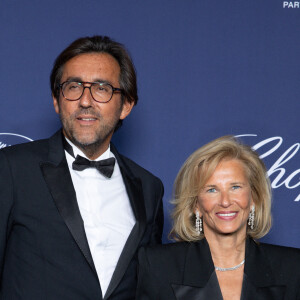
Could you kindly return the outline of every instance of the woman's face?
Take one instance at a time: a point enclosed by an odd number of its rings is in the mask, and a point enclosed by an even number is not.
[[[224,160],[220,162],[212,175],[201,190],[199,194],[196,208],[199,212],[203,219],[204,232],[206,237],[213,234],[222,235],[226,235],[233,234],[245,236],[246,234],[247,220],[249,216],[250,209],[253,202],[251,194],[251,190],[245,170],[245,167],[242,162],[236,159],[231,159],[229,160]]]

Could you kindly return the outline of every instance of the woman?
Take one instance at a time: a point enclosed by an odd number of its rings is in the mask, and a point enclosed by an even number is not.
[[[243,145],[233,137],[227,136],[213,141],[193,153],[187,160],[179,172],[175,181],[174,198],[173,227],[170,235],[180,242],[151,248],[142,248],[139,254],[139,277],[137,295],[136,300],[194,300],[241,300],[258,300],[263,299],[277,300],[282,299],[289,300],[300,299],[300,250],[296,249],[259,243],[254,240],[266,235],[271,226],[271,199],[270,184],[266,174],[266,168],[255,152],[248,146]]]

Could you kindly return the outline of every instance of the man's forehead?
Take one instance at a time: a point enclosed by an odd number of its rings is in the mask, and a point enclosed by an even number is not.
[[[95,81],[103,81],[107,80],[106,76],[111,80],[114,78],[119,79],[120,72],[120,68],[119,64],[115,58],[111,55],[105,52],[101,53],[96,53],[92,52],[78,55],[72,58],[66,62],[62,70],[62,77],[65,81],[69,77],[75,77],[84,81],[92,80]],[[89,79],[85,77],[90,77]]]

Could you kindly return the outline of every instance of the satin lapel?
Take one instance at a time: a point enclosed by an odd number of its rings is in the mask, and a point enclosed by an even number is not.
[[[80,214],[75,192],[65,156],[64,153],[62,143],[62,137],[60,132],[59,132],[49,139],[49,161],[41,163],[41,168],[44,178],[59,212],[82,253],[92,269],[96,273],[95,268],[90,251],[84,228],[83,221]]]
[[[205,299],[203,293],[202,292],[203,288],[200,288],[183,285],[172,284],[172,288],[174,293],[177,300],[200,300]],[[206,299],[212,299],[217,300],[213,298],[211,298],[212,295],[209,295],[211,297]]]
[[[133,228],[130,234],[124,247],[120,257],[108,288],[104,298],[107,300],[119,283],[127,269],[129,264],[136,252],[144,233],[146,226],[146,214],[142,186],[140,179],[135,177],[131,171],[122,157],[118,153],[114,146],[111,143],[111,150],[114,154],[118,162],[129,199],[133,210],[134,215],[136,219],[136,223]]]
[[[245,269],[244,271],[247,277],[247,288],[245,292],[243,290],[243,295],[242,300],[250,300],[254,299],[261,300],[283,300],[286,288],[281,284],[277,282],[274,275],[277,270],[272,270],[272,266],[268,263],[268,259],[260,246],[256,242],[249,238],[248,238],[246,242],[246,254]]]
[[[121,172],[126,189],[136,220],[141,223],[144,227],[146,223],[146,214],[143,195],[142,184],[140,178],[136,177],[126,163],[124,159],[117,151],[113,144],[110,144],[111,150],[114,154],[118,162]]]
[[[219,300],[223,300],[223,298],[219,286],[216,274],[214,271],[211,275],[210,279],[204,287],[197,287],[184,285],[180,285],[172,284],[172,287],[177,300],[183,300],[187,299],[192,300],[205,300],[210,299]]]

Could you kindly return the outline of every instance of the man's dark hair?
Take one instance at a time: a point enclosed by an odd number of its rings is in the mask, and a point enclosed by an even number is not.
[[[60,92],[59,87],[65,63],[74,57],[81,54],[92,53],[105,53],[109,54],[116,59],[120,67],[120,79],[119,77],[120,88],[123,89],[122,97],[122,101],[126,100],[131,103],[137,104],[138,98],[137,91],[136,74],[134,66],[129,54],[123,45],[113,40],[106,36],[95,36],[91,37],[86,37],[80,38],[71,43],[56,59],[53,66],[50,77],[50,82],[52,94],[59,102],[59,94]],[[116,129],[120,127],[122,123],[121,119]]]

